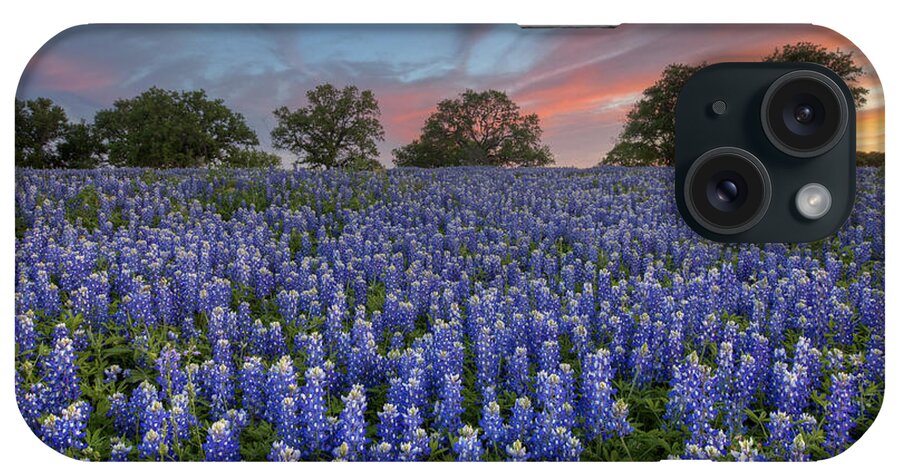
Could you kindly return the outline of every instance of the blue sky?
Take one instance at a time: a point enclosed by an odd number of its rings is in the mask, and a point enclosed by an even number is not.
[[[48,42],[26,66],[17,93],[18,98],[49,97],[63,106],[72,118],[89,120],[97,110],[110,107],[115,99],[134,96],[152,86],[170,89],[205,89],[211,97],[223,99],[229,107],[243,114],[259,136],[263,147],[271,150],[272,109],[285,105],[293,109],[303,104],[305,91],[325,82],[371,89],[379,101],[386,134],[379,161],[390,164],[390,150],[413,139],[437,102],[468,89],[502,89],[526,111],[540,114],[545,139],[560,166],[593,166],[612,146],[628,110],[669,62],[753,61],[784,44],[807,39],[830,47],[856,51],[854,46],[829,30],[811,26],[707,25],[703,26],[627,25],[612,29],[523,29],[513,25],[295,25],[273,26],[241,25],[89,25],[67,30]],[[876,149],[883,141],[883,100],[874,75],[867,74],[861,83],[873,90],[866,110],[860,111],[860,148]]]

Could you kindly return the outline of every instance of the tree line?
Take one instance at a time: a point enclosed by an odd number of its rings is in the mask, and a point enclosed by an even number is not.
[[[675,117],[675,108],[678,96],[686,81],[696,72],[705,67],[706,63],[692,65],[675,63],[666,66],[658,80],[652,85],[644,90],[641,97],[627,114],[625,124],[614,146],[600,161],[600,165],[651,166],[672,165],[674,161]],[[846,52],[839,49],[833,51],[811,42],[799,42],[780,47],[760,60],[768,62],[805,62],[821,64],[838,74],[849,86],[857,107],[863,106],[866,102],[867,89],[858,84],[859,77],[863,74],[863,68],[854,61],[853,52]],[[880,153],[859,152],[859,165],[870,164]],[[884,154],[880,154],[883,163]]]
[[[64,110],[47,98],[15,101],[15,166],[39,168],[91,168],[101,166],[155,167],[269,167],[281,164],[280,156],[261,150],[256,132],[248,126],[243,116],[227,107],[222,99],[210,99],[204,90],[174,91],[153,87],[133,98],[116,100],[111,108],[98,111],[91,122],[70,122]],[[432,167],[472,165],[509,167],[553,165],[552,151],[541,142],[542,130],[537,114],[526,114],[503,91],[467,91],[437,103],[435,111],[425,120],[420,136],[408,144],[391,151],[396,166]],[[380,108],[374,93],[351,85],[340,88],[326,83],[306,92],[306,105],[293,110],[283,106],[272,111],[277,123],[270,134],[273,148],[293,153],[295,165],[317,169],[341,168],[359,170],[379,169],[378,143],[384,140]],[[675,105],[682,86],[704,64],[669,64],[658,80],[646,90],[628,113],[623,128],[613,148],[601,160],[601,164],[634,166],[671,165],[674,159]],[[857,83],[864,69],[854,61],[853,52],[833,51],[814,43],[801,42],[777,48],[762,61],[816,62],[833,70],[849,84],[857,106],[865,104],[868,90]],[[878,154],[860,155],[860,161],[878,161]]]
[[[39,168],[92,168],[104,165],[115,166],[168,168],[174,167],[227,166],[260,167],[279,164],[280,158],[255,148],[259,143],[256,133],[246,124],[243,116],[230,110],[221,99],[209,99],[204,91],[169,91],[154,87],[133,98],[116,100],[111,108],[98,111],[91,122],[70,122],[64,110],[49,99],[15,100],[15,160],[17,166]]]
[[[174,91],[153,87],[133,98],[116,100],[111,108],[98,111],[91,122],[70,122],[64,110],[47,98],[16,100],[15,127],[15,160],[18,167],[47,168],[90,168],[110,166],[171,168],[176,167],[268,167],[280,164],[279,156],[259,149],[259,139],[240,114],[229,109],[222,99],[210,99],[204,90]],[[541,143],[542,130],[537,114],[524,114],[505,92],[468,90],[458,96],[439,102],[434,113],[427,119],[419,138],[393,151],[395,165],[428,167],[469,165],[504,166],[540,166],[554,163],[549,148]],[[336,168],[366,170],[383,168],[377,160],[379,142],[384,140],[379,106],[373,92],[350,85],[342,88],[326,83],[306,92],[307,104],[296,109],[280,107],[272,112],[277,122],[271,133],[272,147],[293,153],[296,165],[316,169]]]

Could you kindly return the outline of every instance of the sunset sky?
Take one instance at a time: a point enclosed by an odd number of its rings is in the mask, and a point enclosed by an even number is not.
[[[431,25],[179,26],[94,25],[68,30],[47,43],[33,58],[24,72],[16,95],[21,99],[45,96],[64,106],[70,118],[90,120],[97,110],[110,107],[115,99],[132,97],[154,85],[166,89],[205,89],[210,97],[223,99],[230,108],[243,114],[257,133],[264,149],[271,150],[270,130],[276,125],[271,112],[283,104],[293,109],[304,104],[306,91],[323,82],[372,90],[380,104],[386,139],[380,146],[382,164],[390,165],[392,149],[414,139],[437,102],[468,89],[503,89],[526,112],[536,112],[541,118],[545,139],[560,166],[592,167],[611,147],[631,106],[667,64],[757,60],[784,44],[805,40],[852,52],[866,72],[860,83],[870,89],[867,105],[858,112],[858,150],[883,150],[883,98],[879,83],[868,61],[848,40],[824,28],[809,26],[626,25],[615,28],[523,29],[514,25]]]

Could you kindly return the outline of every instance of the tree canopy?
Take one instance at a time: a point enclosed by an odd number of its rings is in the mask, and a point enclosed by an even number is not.
[[[62,140],[57,147],[60,166],[67,168],[96,168],[102,164],[107,149],[105,145],[92,124],[82,122],[69,124]]]
[[[60,162],[57,148],[66,133],[68,125],[68,118],[63,108],[55,104],[48,98],[39,97],[35,99],[25,100],[15,99],[15,164],[19,167],[50,168],[64,166]]]
[[[542,130],[537,114],[523,114],[518,106],[504,92],[493,90],[481,91],[467,90],[458,97],[444,100],[438,103],[436,111],[427,118],[420,137],[409,144],[394,150],[394,163],[399,166],[433,167],[471,165],[506,166],[538,166],[552,164],[553,158],[549,148],[541,143]]]
[[[353,85],[339,89],[330,84],[322,84],[306,93],[308,104],[292,111],[286,107],[281,107],[273,111],[278,123],[271,133],[273,147],[292,152],[296,157],[295,164],[313,168],[347,168],[361,170],[376,168],[378,151],[377,143],[384,140],[384,131],[380,121],[380,111],[378,103],[372,91],[359,89]]]
[[[868,90],[858,84],[858,80],[864,69],[854,61],[852,51],[843,51],[839,49],[832,51],[823,46],[808,42],[797,42],[799,43],[785,45],[780,48],[776,48],[771,54],[764,57],[762,61],[773,62],[806,62],[819,64],[830,69],[840,76],[847,84],[854,98],[857,107],[865,106]]]
[[[260,168],[279,167],[281,164],[281,159],[278,155],[268,152],[256,149],[251,149],[240,149],[233,152],[224,158],[220,165],[224,167],[247,168]]]
[[[625,124],[616,144],[606,156],[604,163],[611,165],[643,166],[671,164],[674,159],[675,121],[675,108],[678,96],[683,86],[690,77],[706,64],[699,65],[673,64],[666,66],[658,80],[644,91],[642,96],[627,115]]]
[[[182,91],[171,91],[154,87],[131,99],[120,99],[114,102],[113,108],[99,111],[95,116],[95,126],[98,134],[108,148],[108,164],[116,166],[154,167],[160,168],[181,167],[200,167],[227,164],[228,157],[258,144],[258,139],[255,133],[246,123],[243,116],[230,110],[221,99],[209,99],[204,90]]]
[[[652,85],[643,91],[642,97],[637,101],[627,115],[625,123],[616,143],[600,163],[608,165],[648,166],[653,165],[671,165],[674,160],[675,108],[678,96],[685,82],[697,71],[706,65],[669,64],[663,71],[660,78]],[[777,48],[761,60],[773,62],[808,62],[820,64],[834,71],[846,82],[852,93],[857,107],[865,104],[868,90],[857,83],[864,70],[855,62],[852,52],[846,52],[839,49],[831,51],[823,46],[808,42],[799,42]]]

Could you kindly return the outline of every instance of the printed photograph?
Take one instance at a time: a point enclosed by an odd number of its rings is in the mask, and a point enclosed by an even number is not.
[[[95,25],[64,30],[36,52],[22,74],[15,100],[15,224],[15,394],[22,417],[41,444],[75,459],[90,461],[654,461],[679,458],[730,461],[811,461],[837,456],[857,441],[879,414],[885,387],[884,99],[878,76],[862,52],[839,33],[813,25],[632,25],[560,28],[501,25]],[[846,81],[856,108],[856,197],[851,216],[836,234],[812,243],[724,244],[701,238],[680,216],[675,200],[675,108],[682,85],[707,64],[756,61],[820,63]]]

